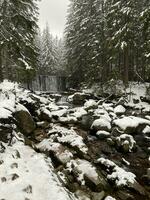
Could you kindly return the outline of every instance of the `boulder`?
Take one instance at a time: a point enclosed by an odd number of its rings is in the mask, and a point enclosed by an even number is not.
[[[115,107],[114,110],[115,114],[120,115],[124,114],[126,110],[122,105],[119,105]]]
[[[96,134],[97,137],[102,140],[110,137],[111,134],[109,132],[105,131],[98,131]]]
[[[128,134],[137,133],[141,133],[146,126],[149,125],[150,125],[150,120],[148,120],[143,118],[132,116],[128,116],[130,117],[125,117],[118,119],[114,120],[113,123],[116,126],[125,133]]]
[[[86,101],[84,105],[85,110],[87,110],[87,111],[91,109],[95,109],[98,108],[98,105],[96,101],[91,99],[87,101]]]
[[[45,107],[41,107],[37,112],[38,115],[40,120],[45,121],[51,122],[52,118],[51,112]]]
[[[131,152],[135,149],[136,145],[136,143],[134,139],[131,135],[123,134],[122,135],[116,138],[116,143],[117,147],[123,151],[124,153]]]
[[[100,119],[96,119],[93,123],[91,127],[92,130],[99,131],[99,130],[108,131],[108,133],[111,129],[111,123],[105,118],[101,117]]]
[[[24,106],[24,109],[16,109],[16,111],[14,115],[14,116],[17,122],[17,126],[18,126],[21,132],[27,136],[29,135],[35,130],[36,126],[34,121],[32,117],[28,111],[27,108],[26,110]]]
[[[89,99],[89,95],[84,93],[76,92],[78,93],[75,93],[72,95],[68,97],[68,101],[73,103],[75,105],[83,105],[85,103],[86,99]]]
[[[4,142],[5,143],[6,143],[10,140],[13,129],[12,127],[14,127],[10,124],[0,124],[0,141]]]

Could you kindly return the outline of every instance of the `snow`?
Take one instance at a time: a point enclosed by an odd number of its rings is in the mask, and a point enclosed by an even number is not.
[[[11,82],[7,80],[5,80],[1,83],[0,84],[0,90],[3,92],[14,91],[14,88],[16,90],[17,89],[18,91],[19,85],[18,83]]]
[[[60,144],[55,142],[52,142],[51,139],[44,139],[43,141],[36,145],[37,148],[43,151],[55,151],[55,152],[59,150]]]
[[[111,180],[115,181],[116,186],[120,187],[121,186],[125,186],[129,184],[129,183],[133,184],[136,180],[135,179],[136,176],[132,173],[131,172],[127,172],[123,169],[118,166],[113,162],[109,160],[104,158],[100,158],[99,160],[98,158],[98,162],[99,162],[104,165],[104,166],[108,168],[112,167],[113,168],[112,172],[109,172],[111,173],[107,175],[107,177],[110,181]]]
[[[4,162],[0,166],[1,178],[4,177],[4,182],[0,181],[0,199],[22,200],[26,199],[39,200],[50,200],[48,199],[54,200],[58,199],[59,200],[66,200],[75,199],[75,197],[66,191],[61,184],[58,179],[55,173],[50,159],[46,158],[42,154],[38,154],[33,150],[29,147],[20,142],[16,142],[12,147],[8,146],[7,147],[4,154],[3,152],[0,157]],[[12,178],[16,176],[16,180]]]
[[[69,150],[64,148],[61,144],[54,142],[50,139],[44,139],[43,141],[36,145],[37,149],[41,150],[42,151],[51,151],[55,153],[57,157],[58,158],[64,163],[66,163],[71,160],[71,159],[73,156],[73,155]]]
[[[94,108],[98,106],[97,102],[95,100],[89,99],[91,100],[86,101],[84,105],[85,110],[86,109],[90,109]]]
[[[29,113],[30,114],[28,110],[22,105],[19,103],[16,105],[16,111],[15,109],[16,112],[21,111],[25,111]]]
[[[111,118],[106,110],[100,106],[99,107],[99,108],[94,111],[94,116],[99,117],[104,117],[109,121],[111,122]]]
[[[10,117],[12,117],[12,112],[9,110],[2,107],[0,107],[0,119],[3,118],[1,119],[6,119]]]
[[[116,141],[120,143],[121,146],[127,143],[129,143],[129,152],[131,152],[136,143],[136,142],[133,137],[133,136],[126,134],[122,134],[121,136],[117,137],[116,136]]]
[[[48,134],[51,136],[49,137],[53,139],[53,135],[52,134],[56,133],[57,135],[57,140],[61,143],[65,143],[69,144],[73,147],[77,147],[78,149],[84,153],[87,153],[88,149],[84,142],[83,143],[83,138],[76,133],[73,128],[69,129],[63,127],[57,126],[59,125],[54,125],[52,130],[50,130]],[[54,138],[55,140],[55,137]]]
[[[109,121],[104,117],[101,117],[101,118],[94,121],[91,127],[91,129],[102,130],[106,129],[109,130],[111,129],[111,125]]]
[[[98,136],[103,137],[109,137],[110,135],[110,133],[106,131],[99,131],[95,134]]]
[[[60,117],[66,114],[67,113],[67,109],[59,109],[61,110],[52,111],[51,114],[52,116],[56,116]]]
[[[60,117],[59,120],[61,123],[74,123],[72,124],[77,123],[77,118],[73,116],[69,116],[65,117]]]
[[[72,167],[76,169],[78,171],[78,175],[77,179],[81,182],[82,185],[86,185],[85,184],[84,176],[86,176],[90,179],[91,179],[96,183],[98,180],[99,179],[98,174],[96,171],[96,168],[95,167],[91,165],[91,163],[85,160],[77,159],[76,160],[72,160],[67,164],[67,168],[70,172],[72,171]]]
[[[143,131],[144,134],[149,134],[150,132],[150,126],[146,126]]]
[[[110,196],[108,196],[103,200],[116,200],[116,199]]]
[[[114,112],[117,114],[124,114],[126,110],[122,105],[119,105],[114,108]]]
[[[128,116],[130,117],[124,117],[120,119],[117,119],[113,121],[115,125],[119,127],[121,130],[125,130],[129,127],[133,128],[137,128],[138,126],[142,124],[149,125],[150,125],[150,120],[145,119],[138,117],[132,116]]]
[[[78,107],[74,109],[73,110],[71,110],[75,112],[70,115],[73,116],[74,116],[78,119],[82,117],[83,116],[87,115],[87,111],[82,107]]]

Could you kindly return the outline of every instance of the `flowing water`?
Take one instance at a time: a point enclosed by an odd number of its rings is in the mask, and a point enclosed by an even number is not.
[[[66,79],[65,77],[55,76],[51,76],[42,75],[38,76],[34,79],[30,85],[30,89],[34,91],[47,91],[54,92],[65,91],[66,89]]]

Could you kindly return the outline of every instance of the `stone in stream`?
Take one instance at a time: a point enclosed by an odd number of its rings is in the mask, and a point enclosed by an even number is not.
[[[111,124],[105,117],[103,118],[102,116],[101,118],[94,121],[91,127],[91,130],[97,131],[101,130],[110,132],[109,131],[111,130]]]
[[[74,104],[75,105],[83,105],[85,103],[86,99],[89,99],[90,97],[90,95],[88,94],[78,92],[76,93],[75,93],[72,95],[68,97],[68,101]]]
[[[16,111],[14,115],[15,118],[17,122],[18,127],[19,127],[21,132],[27,136],[31,134],[35,129],[36,125],[35,127],[35,123],[32,117],[28,111],[24,110],[18,110],[20,111]]]

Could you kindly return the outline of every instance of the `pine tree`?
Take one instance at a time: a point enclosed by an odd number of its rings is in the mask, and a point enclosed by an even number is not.
[[[4,78],[20,81],[29,82],[33,75],[35,70],[36,64],[36,54],[37,56],[36,48],[34,45],[34,37],[36,33],[37,25],[38,8],[37,5],[36,0],[26,0],[22,1],[18,0],[3,0],[1,3],[0,26],[0,45],[1,43],[0,50],[1,50],[0,54],[0,58],[1,62],[0,64],[3,72]]]
[[[42,62],[42,71],[44,68],[44,73],[48,73],[51,74],[55,73],[55,69],[57,62],[57,54],[56,49],[54,43],[52,34],[50,34],[50,32],[48,24],[47,23],[46,27],[43,32],[42,37],[42,60],[41,58]]]

